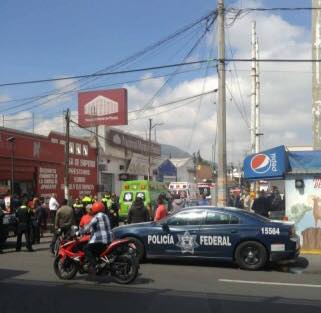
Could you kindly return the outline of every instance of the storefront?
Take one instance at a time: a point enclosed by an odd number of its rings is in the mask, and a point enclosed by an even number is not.
[[[248,156],[244,161],[244,177],[250,181],[261,180],[277,179],[281,181],[285,184],[285,210],[284,214],[287,219],[295,223],[297,233],[301,238],[301,248],[306,251],[321,252],[321,151],[287,151],[283,145],[257,154]]]
[[[59,201],[63,199],[64,193],[64,156],[65,138],[63,134],[53,132],[47,137],[9,129],[5,128],[0,128],[0,177],[1,191],[7,187],[10,193],[11,180],[13,175],[14,187],[14,193],[21,195],[25,194],[42,196],[48,198],[53,193],[57,193]],[[96,164],[96,149],[90,148],[87,141],[77,138],[71,138],[69,167],[70,194],[72,198],[79,197],[86,193],[94,194],[96,190],[97,171]]]

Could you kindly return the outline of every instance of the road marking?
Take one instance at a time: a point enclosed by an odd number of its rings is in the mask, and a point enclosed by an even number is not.
[[[232,283],[247,284],[266,285],[284,286],[301,287],[317,288],[321,288],[321,285],[307,284],[286,283],[277,282],[273,282],[255,281],[235,280],[225,279],[218,279],[218,281],[223,282]]]

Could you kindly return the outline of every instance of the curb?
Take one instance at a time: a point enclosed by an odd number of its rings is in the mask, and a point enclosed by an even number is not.
[[[314,255],[321,255],[321,249],[310,249],[312,250],[306,249],[301,249],[300,254],[301,255],[309,254]]]

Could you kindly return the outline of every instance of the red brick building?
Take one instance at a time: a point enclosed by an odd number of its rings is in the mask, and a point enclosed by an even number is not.
[[[26,194],[48,197],[54,192],[58,194],[58,199],[61,200],[64,195],[64,156],[65,136],[59,133],[51,132],[48,137],[15,130],[6,128],[0,128],[0,193],[10,189],[12,172],[12,150],[14,153],[14,192],[20,194],[28,193]],[[88,141],[80,138],[72,137],[70,139],[69,179],[70,195],[74,198],[88,193],[92,194],[96,194],[97,174],[96,149],[90,147]]]

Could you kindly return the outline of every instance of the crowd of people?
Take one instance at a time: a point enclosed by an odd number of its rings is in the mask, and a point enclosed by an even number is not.
[[[277,187],[273,186],[271,192],[266,192],[263,190],[259,191],[258,196],[259,197],[255,197],[255,192],[251,193],[249,190],[245,190],[240,194],[235,191],[229,196],[228,206],[244,209],[248,211],[252,211],[256,213],[265,217],[269,217],[271,211],[284,211],[285,207],[284,198],[282,198],[280,193]]]
[[[63,233],[67,233],[72,225],[75,225],[82,229],[91,222],[93,215],[92,207],[94,203],[98,201],[98,198],[87,195],[70,203],[65,199],[59,204],[56,194],[52,194],[47,205],[43,197],[35,197],[31,198],[26,196],[20,198],[13,194],[9,202],[6,197],[0,200],[0,253],[2,253],[2,246],[4,239],[2,228],[2,223],[4,215],[8,213],[14,213],[16,221],[16,232],[17,236],[16,245],[16,250],[20,252],[22,244],[22,236],[25,237],[27,251],[33,251],[33,245],[39,243],[43,234],[47,229],[47,225],[51,224],[51,232],[54,233],[51,245],[53,245],[57,237],[56,230],[60,229]],[[144,200],[138,196],[133,202],[129,210],[125,221],[127,224],[151,221],[157,221],[183,208],[188,204],[182,194],[168,193],[159,195],[154,205],[150,204],[145,205]],[[277,187],[273,187],[271,193],[267,195],[264,191],[260,191],[256,199],[248,190],[244,190],[241,194],[234,192],[230,195],[228,206],[239,208],[254,212],[263,216],[269,217],[269,212],[284,210],[284,202]],[[111,228],[119,226],[119,199],[115,193],[106,192],[100,201],[104,206],[104,213],[108,216]],[[197,204],[200,205],[209,205],[208,199],[202,194],[200,199]]]

